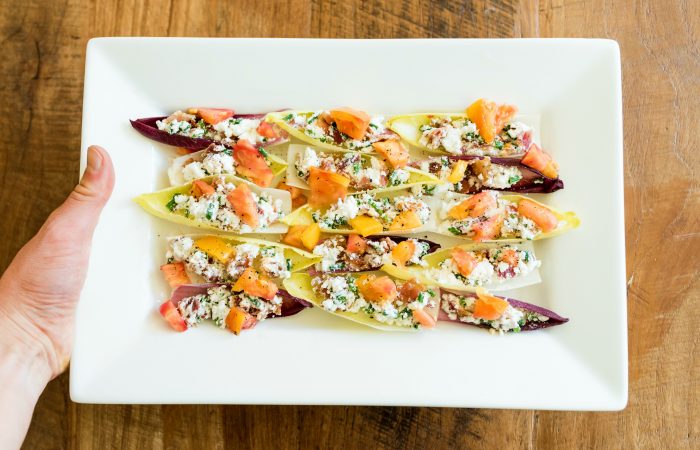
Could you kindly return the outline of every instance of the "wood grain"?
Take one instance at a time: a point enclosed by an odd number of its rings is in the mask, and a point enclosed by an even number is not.
[[[26,0],[20,3],[5,2],[0,10],[0,39],[3,56],[0,60],[0,125],[5,137],[0,144],[0,236],[0,270],[77,182],[84,53],[88,38],[109,35],[405,38],[410,37],[604,37],[618,40],[622,49],[625,129],[625,185],[630,338],[630,400],[627,409],[618,413],[577,413],[420,408],[230,406],[104,406],[74,404],[69,400],[67,374],[50,383],[39,403],[24,447],[30,449],[369,448],[700,448],[698,332],[694,329],[700,320],[697,256],[700,250],[700,197],[698,188],[700,103],[700,1],[601,0],[347,1],[289,0],[285,1],[97,0]]]

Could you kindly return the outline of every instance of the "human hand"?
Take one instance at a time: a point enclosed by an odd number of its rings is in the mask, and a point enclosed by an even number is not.
[[[110,196],[114,185],[114,171],[110,157],[102,147],[92,146],[88,149],[87,168],[80,182],[62,205],[51,214],[39,231],[19,252],[0,279],[0,417],[11,417],[3,412],[21,416],[26,407],[27,395],[31,403],[26,423],[18,444],[24,436],[36,400],[48,381],[61,373],[68,364],[73,342],[75,309],[85,280],[93,232],[103,207]],[[6,377],[23,377],[21,388],[27,392],[14,392]],[[2,431],[11,432],[23,424],[7,424],[7,430],[0,424],[0,435],[9,436]],[[15,441],[6,442],[0,436],[0,444],[7,443],[9,448]]]

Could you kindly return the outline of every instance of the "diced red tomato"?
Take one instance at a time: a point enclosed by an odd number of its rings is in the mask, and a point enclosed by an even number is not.
[[[276,132],[272,124],[263,120],[260,123],[256,130],[258,134],[266,138],[271,139],[278,137]]]
[[[371,274],[369,275],[361,275],[356,282],[358,288],[363,297],[367,300],[380,303],[388,303],[393,301],[398,295],[397,287],[393,280],[386,276],[377,277],[377,276]]]
[[[476,223],[472,226],[474,233],[473,240],[478,242],[495,239],[500,233],[501,227],[505,219],[503,215],[497,214],[487,219],[487,220]]]
[[[234,111],[230,109],[210,108],[195,108],[198,115],[206,122],[212,125],[214,125],[220,122],[233,116],[234,115]]]
[[[331,118],[336,124],[339,131],[349,136],[353,139],[360,140],[364,139],[371,119],[369,115],[365,112],[346,107],[341,107],[329,111]]]
[[[258,149],[254,147],[251,143],[245,140],[240,140],[233,146],[233,157],[237,164],[236,171],[241,175],[247,178],[258,186],[267,187],[271,185],[274,175],[267,161]]]
[[[192,184],[191,193],[193,196],[199,198],[199,197],[211,195],[215,193],[215,188],[206,182],[202,180],[194,180]]]
[[[185,284],[189,284],[192,282],[186,272],[185,265],[183,262],[174,262],[176,263],[163,264],[160,268],[164,276],[170,287],[174,289],[179,286]]]
[[[242,291],[251,296],[263,298],[267,300],[272,300],[278,292],[278,288],[275,283],[259,275],[257,271],[252,267],[248,267],[241,275],[231,289],[237,292]]]
[[[401,168],[406,166],[410,159],[409,153],[405,146],[399,140],[385,140],[387,141],[376,142],[372,144],[373,148],[380,154],[395,168]]]
[[[461,248],[453,248],[451,253],[452,259],[456,266],[460,274],[464,276],[469,276],[474,269],[478,263],[476,258],[473,253]]]
[[[409,303],[415,301],[418,297],[420,293],[425,291],[427,289],[422,284],[418,283],[414,278],[403,283],[399,288],[399,298],[405,303]]]
[[[545,152],[536,144],[532,143],[528,150],[522,158],[521,163],[538,171],[548,178],[558,178],[558,166],[551,156]]]
[[[435,327],[436,323],[435,319],[426,311],[423,309],[418,309],[412,311],[413,318],[421,325],[425,328],[429,329]]]
[[[237,307],[233,307],[226,316],[225,323],[227,328],[238,336],[242,330],[253,328],[257,323],[257,318]]]
[[[518,259],[517,252],[513,249],[506,249],[501,252],[499,259],[504,262],[506,262],[509,266],[514,267],[518,265]]]
[[[179,332],[186,331],[188,327],[186,323],[179,312],[174,304],[168,299],[159,307],[159,312],[165,319],[172,328]]]
[[[470,217],[478,217],[484,214],[489,210],[497,206],[496,198],[490,193],[486,191],[471,196],[449,210],[448,216],[454,219],[460,220]]]
[[[486,320],[496,320],[500,318],[508,307],[508,303],[506,300],[493,296],[487,294],[479,289],[477,292],[478,299],[474,302],[474,306],[472,314],[475,318],[480,318]]]
[[[514,106],[508,105],[502,105],[498,106],[493,102],[483,99],[478,99],[467,108],[466,113],[469,119],[474,122],[481,136],[487,144],[493,143],[495,137],[503,128],[508,121],[513,117],[517,110]]]
[[[555,214],[545,206],[526,198],[519,201],[518,206],[518,213],[530,219],[544,232],[549,232],[555,229],[558,225],[559,221]]]
[[[350,253],[361,255],[365,253],[367,248],[367,241],[361,236],[357,234],[350,234],[347,239],[346,250],[349,254]]]
[[[314,208],[319,208],[331,205],[338,200],[346,197],[350,180],[346,177],[342,175],[315,167],[310,167],[308,183],[311,190],[308,201],[309,205]]]
[[[246,183],[241,183],[227,195],[227,200],[231,203],[233,211],[241,220],[241,222],[253,228],[257,227],[259,223],[257,208],[252,192]]]
[[[406,264],[413,256],[415,254],[416,248],[414,241],[408,240],[400,242],[393,248],[391,253],[393,261],[394,261],[400,266],[405,266]]]

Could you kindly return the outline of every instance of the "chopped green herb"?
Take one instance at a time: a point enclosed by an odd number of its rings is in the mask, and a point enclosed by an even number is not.
[[[264,148],[260,147],[259,146],[258,150],[262,156],[266,158],[269,157],[269,154]]]
[[[169,211],[173,212],[177,204],[175,200],[175,196],[177,195],[176,193],[166,205]]]
[[[502,150],[504,145],[502,141],[496,140],[493,145],[495,149]]]
[[[208,220],[212,220],[213,218],[214,213],[216,204],[214,202],[210,202],[207,207],[206,218]]]
[[[450,227],[449,226],[448,231],[455,235],[459,235],[461,234],[460,230],[455,227]]]
[[[522,176],[518,175],[514,175],[514,176],[509,177],[508,182],[511,186],[512,185],[516,183],[522,179]]]
[[[294,114],[293,113],[289,113],[282,118],[283,120],[288,122],[292,120],[294,116]]]

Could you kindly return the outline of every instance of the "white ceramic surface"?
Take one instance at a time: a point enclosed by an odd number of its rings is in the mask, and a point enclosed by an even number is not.
[[[76,340],[70,379],[71,398],[78,402],[125,403],[356,404],[598,410],[620,410],[627,402],[627,350],[622,153],[621,74],[618,44],[604,40],[294,40],[133,38],[108,38],[89,41],[87,53],[83,113],[82,162],[89,144],[99,144],[110,150],[117,172],[116,188],[96,230],[87,280],[78,310]],[[256,112],[283,108],[316,109],[344,104],[384,115],[425,111],[460,111],[479,96],[517,105],[522,113],[540,116],[541,142],[560,164],[566,188],[546,198],[553,206],[578,211],[582,227],[556,239],[536,243],[543,283],[509,293],[514,297],[547,307],[572,320],[566,325],[538,332],[496,336],[479,329],[449,323],[421,333],[380,333],[312,309],[292,318],[270,320],[238,337],[210,325],[182,333],[173,333],[157,314],[157,305],[169,295],[157,269],[163,260],[164,236],[195,231],[150,217],[131,200],[139,194],[167,186],[166,168],[175,151],[145,138],[131,128],[127,119],[165,114],[190,105],[233,107],[240,112]],[[313,63],[317,56],[327,62],[330,55],[341,55],[345,63]]]

